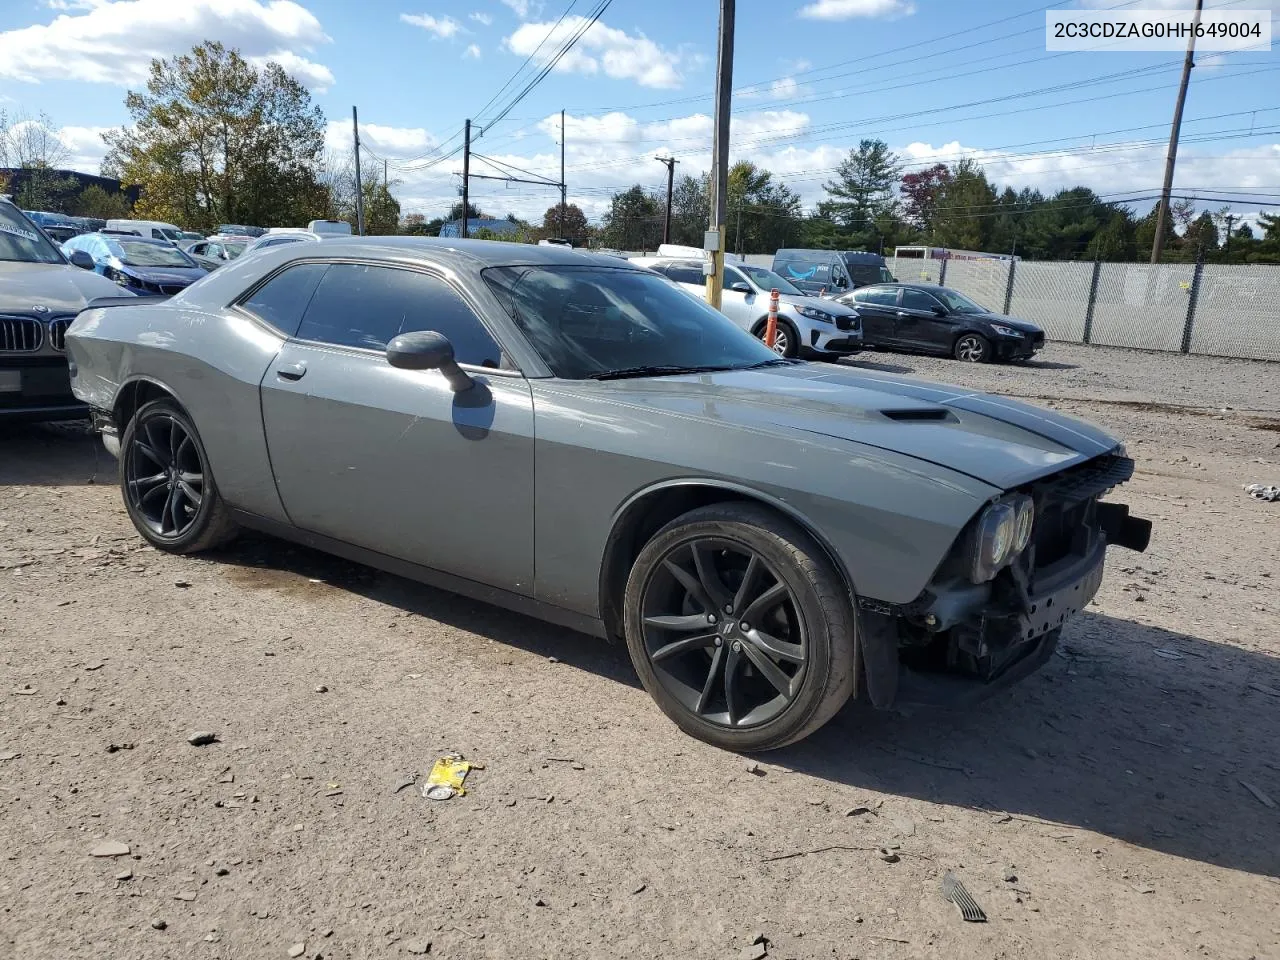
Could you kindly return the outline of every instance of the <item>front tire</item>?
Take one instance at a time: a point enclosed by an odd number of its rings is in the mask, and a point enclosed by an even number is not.
[[[991,361],[993,353],[992,345],[986,337],[976,333],[965,333],[958,338],[953,349],[954,358],[964,362],[981,363]]]
[[[157,399],[139,407],[123,433],[119,462],[119,479],[125,507],[136,529],[149,543],[165,551],[185,554],[209,549],[231,540],[237,531],[228,506],[220,499],[202,442],[189,416],[171,399]]]
[[[800,348],[800,339],[796,328],[787,320],[779,318],[776,327],[775,341],[771,349],[781,357],[794,358],[798,356]],[[767,319],[756,328],[756,336],[762,343],[766,342],[767,330]]]
[[[695,509],[663,527],[642,549],[628,578],[622,609],[628,650],[643,685],[667,716],[689,735],[727,750],[750,752],[779,748],[804,738],[827,722],[848,701],[855,684],[855,622],[850,600],[839,577],[819,547],[796,525],[755,504],[727,503]]]

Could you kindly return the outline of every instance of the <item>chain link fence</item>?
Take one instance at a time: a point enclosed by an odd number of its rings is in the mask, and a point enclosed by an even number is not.
[[[892,272],[903,282],[940,282],[997,311],[1039,324],[1050,340],[1162,351],[1280,361],[1280,266],[1259,264],[1232,266],[1193,263],[1160,265],[1069,261],[1054,262],[946,260],[893,259]]]

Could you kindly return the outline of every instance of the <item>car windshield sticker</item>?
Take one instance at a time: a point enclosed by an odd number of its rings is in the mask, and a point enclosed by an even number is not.
[[[0,223],[0,232],[5,233],[25,239],[31,242],[37,242],[38,238],[37,234],[33,232],[1,222]]]

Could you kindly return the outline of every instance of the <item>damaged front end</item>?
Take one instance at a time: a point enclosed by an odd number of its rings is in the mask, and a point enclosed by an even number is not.
[[[1102,581],[1106,546],[1120,546],[1142,552],[1150,542],[1151,522],[1131,516],[1126,505],[1099,502],[1100,497],[1132,476],[1134,464],[1120,449],[1008,492],[983,509],[967,526],[925,590],[914,602],[892,610],[862,603],[860,611],[860,642],[866,696],[877,708],[905,702],[955,706],[973,702],[1032,673],[1051,657],[1064,623],[1092,600]]]

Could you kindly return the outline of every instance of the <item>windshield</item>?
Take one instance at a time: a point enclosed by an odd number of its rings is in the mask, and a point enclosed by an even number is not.
[[[983,314],[992,312],[957,291],[947,288],[939,288],[932,292],[945,304],[950,311],[958,313]]]
[[[14,207],[6,203],[0,203],[0,260],[39,263],[63,263],[64,259],[56,247],[47,239]]]
[[[777,289],[780,294],[795,295],[803,296],[803,293],[788,280],[768,269],[761,267],[744,264],[735,264],[734,267],[744,273],[759,287],[766,291]]]
[[[720,313],[654,273],[638,270],[564,266],[548,267],[516,266],[490,268],[482,274],[502,305],[546,361],[555,376],[568,379],[586,379],[621,371],[641,372],[641,368],[697,369],[727,369],[742,368],[779,360],[773,352]]]
[[[234,259],[244,252],[246,245],[245,243],[237,243],[223,242],[222,245],[230,258]]]
[[[114,246],[120,251],[117,255],[124,265],[139,267],[190,267],[195,264],[178,248],[159,243],[152,243],[124,240],[115,242]]]

